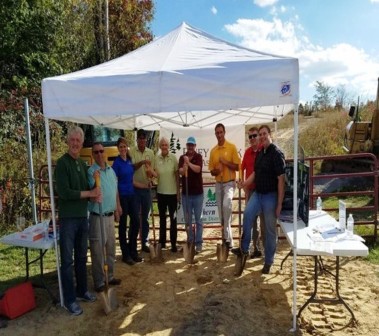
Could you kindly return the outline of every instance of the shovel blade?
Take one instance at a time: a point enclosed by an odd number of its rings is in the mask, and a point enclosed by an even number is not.
[[[117,298],[116,293],[113,288],[109,288],[111,289],[106,289],[104,292],[100,293],[100,299],[102,303],[103,309],[106,315],[107,315],[111,312],[117,309],[118,305],[118,301]]]
[[[188,264],[192,264],[194,263],[195,249],[194,243],[186,243],[183,247],[183,255],[185,260]]]
[[[156,243],[154,244],[150,244],[149,248],[150,250],[150,258],[151,262],[160,262],[163,260],[162,253],[161,245],[160,243]]]
[[[217,261],[222,262],[227,262],[229,253],[229,249],[227,245],[223,243],[224,244],[217,244],[217,248],[216,253],[217,257]]]
[[[240,276],[242,273],[246,263],[247,257],[247,255],[243,255],[245,254],[238,256],[237,257],[235,265],[234,275],[236,276]]]
[[[163,261],[162,251],[161,244],[159,243],[157,244],[155,244],[155,250],[156,260],[159,262]]]

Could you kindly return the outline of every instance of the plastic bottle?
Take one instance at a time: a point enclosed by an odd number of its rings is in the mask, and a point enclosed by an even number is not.
[[[354,219],[352,215],[353,214],[349,214],[349,216],[347,220],[347,228],[346,226],[347,235],[351,237],[352,235],[353,237],[354,231]]]
[[[317,199],[316,204],[317,213],[321,213],[322,209],[322,201],[320,197],[320,195]]]
[[[45,241],[48,241],[49,239],[49,223],[48,221],[45,225],[44,229],[45,233],[44,231],[44,237]]]

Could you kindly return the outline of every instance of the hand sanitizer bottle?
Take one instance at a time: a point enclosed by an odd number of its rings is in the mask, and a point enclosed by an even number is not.
[[[350,213],[348,218],[347,221],[346,232],[347,230],[347,236],[352,237],[354,233],[354,219],[351,213]]]
[[[320,195],[317,199],[316,203],[317,213],[320,214],[322,210],[322,201],[320,197]]]

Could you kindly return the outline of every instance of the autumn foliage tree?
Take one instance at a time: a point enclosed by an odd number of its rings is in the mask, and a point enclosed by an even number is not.
[[[24,99],[28,98],[30,110],[29,115],[32,140],[34,166],[37,173],[42,163],[46,163],[45,133],[41,96],[41,80],[46,77],[67,73],[99,64],[107,59],[104,41],[109,37],[110,58],[114,58],[129,52],[153,39],[149,24],[153,17],[154,5],[152,0],[108,0],[109,16],[109,34],[105,30],[105,18],[106,0],[1,0],[0,5],[0,148],[2,154],[2,162],[0,168],[0,191],[2,202],[6,199],[0,219],[0,232],[7,230],[7,223],[15,223],[14,218],[18,213],[31,218],[30,196],[28,190],[28,172],[24,104]],[[50,127],[54,155],[64,150],[65,123],[51,122]]]

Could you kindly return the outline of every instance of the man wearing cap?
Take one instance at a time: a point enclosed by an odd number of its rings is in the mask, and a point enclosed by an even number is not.
[[[239,168],[240,160],[236,146],[225,139],[225,126],[220,123],[215,126],[215,133],[218,143],[216,146],[212,148],[210,155],[209,166],[209,170],[216,180],[216,198],[220,215],[222,213],[224,235],[225,243],[229,248],[233,248],[233,239],[231,227],[232,211],[232,201],[236,184],[235,182],[236,176],[236,172]]]
[[[150,149],[146,147],[146,131],[140,128],[137,132],[137,148],[131,148],[130,153],[135,170],[133,180],[135,188],[135,195],[138,208],[137,209],[141,214],[141,223],[140,223],[142,235],[141,239],[142,243],[142,251],[149,253],[150,252],[148,244],[149,228],[149,224],[148,220],[149,214],[152,205],[151,190],[151,179],[154,175],[155,161],[154,156],[155,158],[154,152]]]
[[[202,170],[203,162],[202,155],[196,152],[196,139],[191,135],[187,140],[186,144],[187,152],[179,158],[179,172],[182,177],[182,197],[183,211],[185,219],[188,236],[188,242],[195,242],[195,248],[197,253],[201,252],[203,240],[202,236],[203,230],[202,218],[203,200],[203,187]],[[196,227],[195,228],[195,237],[193,236],[192,223],[192,214],[194,215]]]

